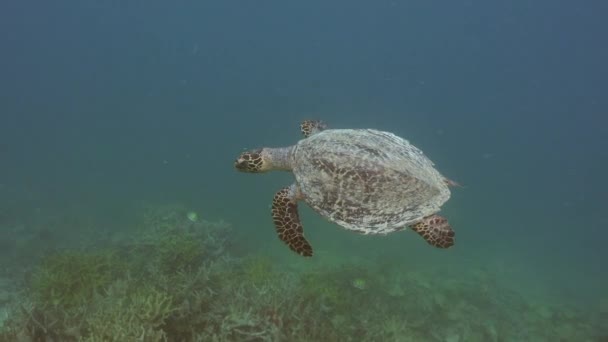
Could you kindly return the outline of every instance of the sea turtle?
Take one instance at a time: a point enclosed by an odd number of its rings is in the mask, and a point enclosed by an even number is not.
[[[274,195],[271,212],[278,236],[290,249],[303,256],[312,256],[314,250],[304,236],[298,212],[298,201],[302,200],[323,217],[349,230],[364,234],[385,234],[410,228],[422,236],[430,245],[440,248],[450,248],[454,243],[454,232],[446,219],[436,214],[451,195],[449,185],[457,184],[443,176],[434,168],[433,163],[417,148],[404,139],[392,133],[371,129],[329,129],[322,121],[306,120],[299,125],[305,138],[293,146],[274,148],[262,148],[241,153],[234,163],[236,169],[243,172],[258,173],[274,170],[291,171],[295,177],[295,183],[280,190]]]

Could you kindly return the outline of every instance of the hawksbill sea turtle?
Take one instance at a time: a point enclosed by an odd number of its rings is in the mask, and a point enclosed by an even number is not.
[[[438,248],[453,247],[455,234],[446,218],[436,214],[451,195],[449,187],[457,184],[444,177],[434,168],[434,164],[417,148],[404,139],[392,133],[371,129],[329,129],[322,121],[306,120],[299,125],[305,138],[293,146],[273,148],[267,147],[244,152],[233,163],[238,172],[259,173],[275,170],[291,171],[295,177],[295,183],[279,190],[274,196],[271,209],[274,224],[279,238],[295,252],[303,256],[313,256],[313,248],[304,236],[298,210],[298,202],[303,201],[323,217],[349,230],[364,234],[385,234],[410,228],[424,238],[429,244]]]

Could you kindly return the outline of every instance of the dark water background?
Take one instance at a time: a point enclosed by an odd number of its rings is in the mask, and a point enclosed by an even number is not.
[[[343,255],[380,255],[419,264],[446,264],[457,270],[481,266],[498,272],[502,282],[530,296],[548,296],[552,300],[588,304],[605,297],[608,224],[606,205],[608,77],[607,4],[602,1],[398,1],[3,1],[0,10],[0,196],[27,215],[78,209],[109,230],[121,228],[134,201],[146,200],[187,203],[209,219],[225,219],[237,226],[237,234],[262,253],[296,259],[276,237],[267,209],[275,191],[293,180],[289,174],[243,175],[232,170],[233,160],[243,148],[290,145],[300,138],[298,125],[301,119],[318,118],[337,128],[379,128],[403,136],[425,151],[442,173],[466,186],[455,190],[443,211],[457,231],[457,246],[448,252],[433,250],[412,234],[395,234],[388,238],[356,236],[328,223],[307,208],[302,208],[306,234],[316,249]]]

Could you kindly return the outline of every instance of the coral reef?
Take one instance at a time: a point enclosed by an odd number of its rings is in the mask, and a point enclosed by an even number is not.
[[[68,309],[85,305],[97,294],[104,290],[114,279],[124,271],[125,266],[116,255],[108,251],[94,252],[74,251],[70,250],[49,255],[34,273],[31,282],[31,295],[34,301],[45,304],[53,308],[58,307]]]
[[[591,312],[527,301],[520,296],[500,286],[489,271],[476,270],[451,274],[443,269],[403,270],[398,267],[373,267],[351,264],[332,266],[309,266],[305,272],[295,272],[278,261],[262,255],[235,257],[230,248],[231,227],[227,223],[189,219],[185,208],[177,206],[143,208],[130,238],[123,237],[119,243],[96,249],[70,249],[50,252],[32,271],[19,301],[14,302],[8,318],[0,328],[0,341],[312,341],[596,341],[606,334],[602,327],[608,326],[605,315],[595,316]]]

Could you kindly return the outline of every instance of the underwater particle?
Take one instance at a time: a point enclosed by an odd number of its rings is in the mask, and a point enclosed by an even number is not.
[[[355,278],[352,282],[352,286],[360,290],[365,290],[367,287],[367,283],[365,279],[361,278]]]
[[[192,222],[197,222],[198,220],[198,214],[196,213],[197,212],[191,211],[186,214],[187,219]]]

